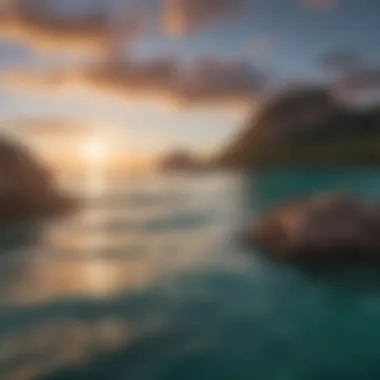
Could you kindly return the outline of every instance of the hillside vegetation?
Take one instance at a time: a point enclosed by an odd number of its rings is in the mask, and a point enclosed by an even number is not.
[[[241,134],[219,155],[218,160],[221,165],[242,167],[284,165],[380,164],[380,107],[359,111],[350,109],[336,101],[331,94],[322,89],[310,89],[284,93],[268,101],[248,123]]]

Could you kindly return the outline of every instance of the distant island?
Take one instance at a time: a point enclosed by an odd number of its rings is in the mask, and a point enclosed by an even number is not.
[[[185,149],[177,149],[166,153],[159,161],[158,166],[158,170],[166,173],[170,172],[171,173],[179,172],[194,173],[202,172],[213,168],[212,162],[205,159],[196,154],[189,151]]]
[[[62,193],[59,189],[51,172],[22,144],[5,137],[0,137],[0,224],[6,224],[24,221],[34,218],[57,215],[69,211],[74,207],[74,202]]]
[[[216,160],[218,166],[237,168],[268,167],[287,165],[323,165],[380,164],[380,106],[364,110],[354,110],[340,102],[327,90],[323,88],[304,88],[282,93],[268,100],[254,117],[247,124],[241,134],[220,152]]]

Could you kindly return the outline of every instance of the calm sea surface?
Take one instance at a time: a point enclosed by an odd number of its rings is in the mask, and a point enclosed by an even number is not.
[[[95,173],[72,189],[84,198],[84,208],[68,218],[0,232],[0,380],[263,380],[380,379],[380,275],[355,271],[348,273],[310,273],[266,261],[258,252],[250,251],[239,243],[239,231],[262,212],[294,197],[333,190],[351,192],[367,198],[380,198],[380,173],[374,170],[327,171],[285,171],[248,178],[224,175],[192,177],[146,177],[107,181]]]

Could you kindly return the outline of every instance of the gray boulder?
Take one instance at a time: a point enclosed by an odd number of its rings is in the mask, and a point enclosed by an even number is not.
[[[253,229],[253,243],[260,247],[264,252],[278,259],[303,262],[367,262],[380,264],[380,205],[343,195],[331,195],[317,197],[310,200],[294,202],[264,217]]]

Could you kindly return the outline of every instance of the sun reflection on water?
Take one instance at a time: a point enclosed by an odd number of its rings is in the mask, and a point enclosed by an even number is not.
[[[176,187],[166,178],[161,181],[123,180],[122,184],[107,181],[106,168],[102,165],[91,165],[87,174],[86,185],[87,192],[82,206],[75,215],[46,223],[40,231],[41,238],[32,248],[29,244],[19,255],[0,256],[0,264],[9,274],[8,284],[0,288],[3,324],[6,319],[13,323],[13,312],[22,317],[14,321],[17,325],[12,331],[1,337],[1,347],[12,348],[12,352],[0,349],[0,361],[18,363],[0,371],[0,379],[29,380],[60,366],[82,363],[95,354],[113,350],[130,345],[145,327],[151,329],[151,321],[162,321],[161,311],[157,314],[145,312],[135,319],[136,300],[150,300],[149,296],[160,293],[165,299],[179,296],[179,290],[171,285],[175,279],[198,268],[200,272],[220,266],[230,271],[246,270],[247,266],[243,259],[226,260],[221,253],[226,248],[224,226],[226,200],[221,197],[214,197],[213,219],[206,218],[204,197],[208,196],[208,187],[190,187],[186,182]],[[9,266],[12,259],[21,263],[13,269]],[[36,355],[44,359],[36,361]]]

